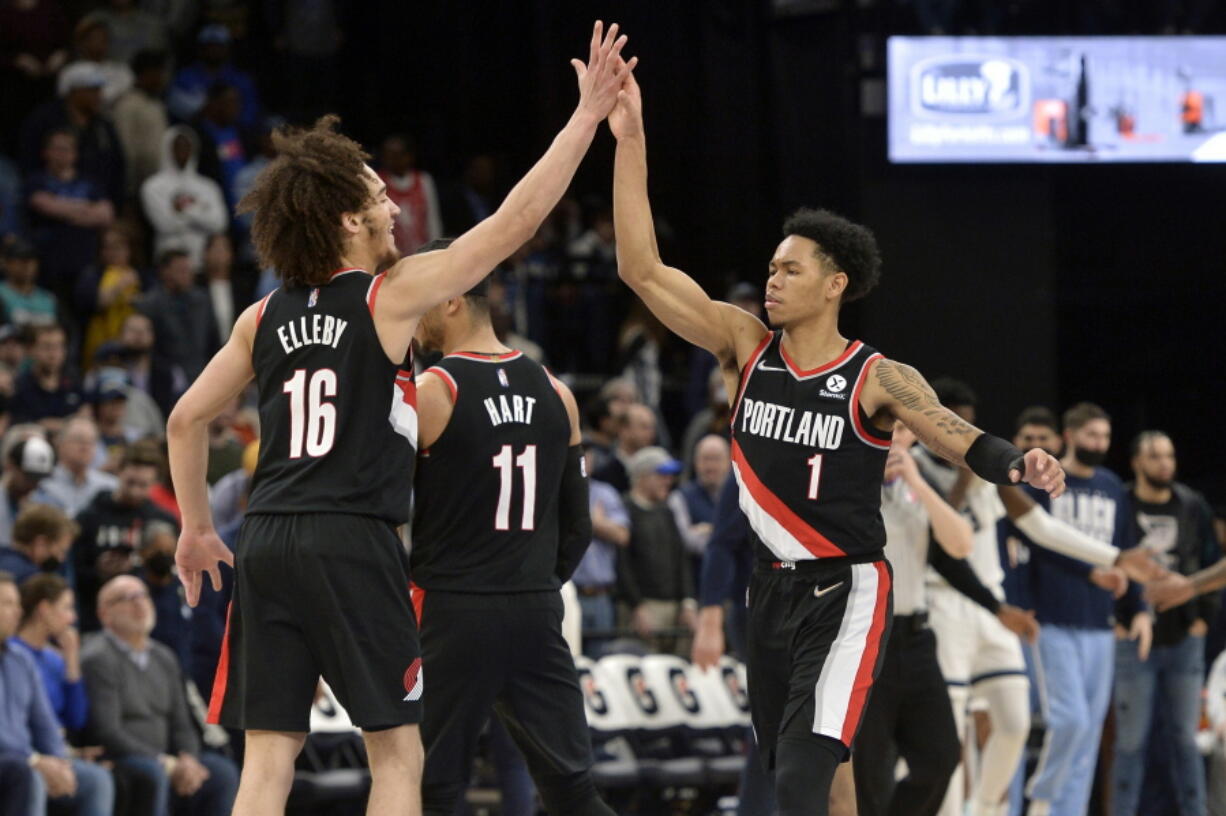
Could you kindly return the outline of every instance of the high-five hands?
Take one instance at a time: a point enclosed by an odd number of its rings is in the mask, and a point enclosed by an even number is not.
[[[593,31],[588,61],[585,65],[579,58],[570,60],[577,74],[580,93],[578,111],[589,114],[598,121],[606,118],[617,103],[619,94],[637,63],[637,58],[631,58],[628,62],[621,58],[621,51],[628,39],[626,35],[618,36],[619,27],[615,22],[605,34],[602,22],[596,21]]]

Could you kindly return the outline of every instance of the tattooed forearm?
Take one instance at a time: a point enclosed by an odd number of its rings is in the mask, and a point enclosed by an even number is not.
[[[941,405],[936,394],[921,374],[911,366],[889,360],[882,360],[874,369],[877,383],[892,400],[891,412],[909,426],[925,444],[942,457],[960,463],[967,448],[980,431],[947,408]]]

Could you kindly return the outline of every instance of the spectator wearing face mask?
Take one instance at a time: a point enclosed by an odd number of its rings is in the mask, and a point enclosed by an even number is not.
[[[96,598],[99,587],[114,576],[129,573],[135,565],[137,552],[143,545],[143,530],[155,520],[174,525],[174,519],[149,498],[157,479],[161,459],[156,444],[141,442],[131,445],[124,455],[118,474],[118,486],[112,491],[100,493],[78,517],[80,532],[73,549],[83,632],[97,629]]]
[[[156,622],[151,634],[152,638],[173,650],[185,672],[191,675],[192,645],[192,609],[186,604],[182,586],[173,572],[178,533],[175,525],[155,520],[143,529],[140,553],[141,565],[137,573],[148,589],[156,614]]]
[[[69,552],[75,530],[72,521],[58,509],[47,505],[31,504],[17,518],[13,528],[13,548],[0,550],[0,570],[10,573],[19,585],[41,572],[57,572],[62,568]]]

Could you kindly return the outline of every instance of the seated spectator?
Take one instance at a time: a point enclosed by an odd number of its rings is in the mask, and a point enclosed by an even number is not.
[[[621,403],[604,396],[598,395],[588,403],[585,414],[586,428],[584,436],[584,446],[586,451],[592,454],[590,462],[589,473],[595,473],[605,466],[612,457],[618,429],[625,406]]]
[[[103,373],[97,380],[96,388],[91,397],[99,435],[95,456],[94,465],[107,473],[116,473],[124,453],[129,445],[140,438],[139,431],[127,425],[128,384],[122,371],[112,370]]]
[[[12,549],[0,549],[0,569],[11,575],[19,585],[40,573],[56,573],[62,569],[68,557],[75,531],[75,525],[60,509],[47,505],[31,504],[19,513],[12,528]]]
[[[133,387],[150,396],[156,404],[163,417],[168,416],[174,401],[177,397],[175,368],[165,358],[153,356],[156,338],[153,321],[148,315],[138,312],[124,320],[117,352],[118,361],[122,364]]]
[[[223,816],[230,813],[237,787],[238,772],[232,760],[204,751],[188,706],[184,674],[172,650],[149,638],[155,624],[155,611],[145,585],[135,576],[121,575],[110,580],[98,594],[97,614],[105,630],[101,634],[87,640],[82,650],[82,663],[89,693],[92,730],[108,757],[118,765],[155,779],[158,791],[155,812],[168,814],[173,796],[203,816]]]
[[[708,374],[708,400],[705,408],[695,414],[687,426],[683,436],[680,450],[682,459],[687,463],[685,477],[692,478],[695,452],[698,441],[709,434],[719,435],[726,439],[730,439],[730,405],[721,369],[715,368]]]
[[[70,518],[74,518],[91,503],[99,493],[114,490],[118,483],[115,476],[103,472],[94,466],[99,442],[97,425],[87,417],[74,417],[66,422],[58,438],[57,447],[59,461],[50,476],[42,481],[33,497],[35,501],[57,507]]]
[[[119,339],[124,319],[135,312],[135,304],[146,284],[140,272],[132,263],[133,250],[132,237],[126,227],[116,224],[103,232],[98,263],[82,270],[75,285],[75,309],[77,318],[85,327],[81,359],[82,367],[87,370],[96,363],[95,355],[102,344]]]
[[[23,331],[10,323],[5,323],[0,328],[0,365],[4,366],[10,377],[23,370],[28,360],[28,350]],[[11,397],[15,391],[10,387],[6,393]],[[13,385],[15,380],[8,384]]]
[[[120,389],[126,398],[126,406],[122,418],[122,424],[134,439],[163,436],[165,432],[166,423],[160,408],[149,394],[131,384],[125,365],[126,361],[122,346],[117,342],[109,342],[100,347],[95,357],[97,367],[85,378],[85,393],[98,394],[100,388],[111,387]]]
[[[12,411],[15,422],[37,422],[53,433],[58,431],[66,419],[80,412],[84,406],[79,382],[66,371],[67,343],[65,330],[58,323],[32,327],[31,366],[16,380]]]
[[[693,574],[686,556],[683,539],[667,501],[675,476],[681,471],[681,464],[661,448],[652,446],[641,449],[630,458],[628,468],[632,487],[624,499],[629,518],[630,536],[627,546],[618,549],[618,581],[620,598],[629,606],[632,625],[637,634],[659,651],[672,651],[680,645],[670,630],[676,628],[692,629],[696,607]]]
[[[694,478],[672,493],[668,499],[692,562],[695,578],[698,576],[702,558],[712,531],[716,507],[721,489],[731,469],[729,442],[720,435],[711,434],[701,439],[694,451]]]
[[[78,517],[79,533],[73,548],[73,555],[83,631],[94,631],[99,623],[94,616],[95,601],[99,587],[114,576],[129,573],[137,564],[136,554],[142,545],[141,530],[151,522],[158,521],[175,524],[174,518],[155,505],[148,497],[158,477],[161,456],[155,444],[147,442],[133,444],[125,453],[118,474],[118,484],[114,491],[100,493]]]
[[[628,462],[634,454],[655,442],[657,426],[656,417],[652,410],[639,402],[627,406],[621,418],[617,432],[617,441],[611,456],[603,467],[592,474],[594,479],[608,483],[620,492],[625,492],[630,489],[630,480],[628,470]]]
[[[170,46],[165,23],[156,15],[138,8],[134,0],[108,0],[107,7],[94,12],[89,17],[98,19],[107,24],[110,35],[110,58],[128,63],[138,51],[148,49],[165,49]]]
[[[141,51],[132,59],[132,70],[135,78],[133,87],[116,101],[111,112],[111,116],[126,157],[126,173],[125,192],[128,197],[136,197],[144,181],[158,171],[161,161],[163,135],[169,125],[166,106],[163,97],[169,80],[168,69],[169,59],[165,51]]]
[[[170,249],[186,251],[192,270],[201,268],[205,247],[210,237],[226,229],[229,217],[223,192],[217,182],[199,172],[200,150],[199,138],[191,128],[177,124],[166,131],[162,141],[162,157],[159,171],[144,182],[141,188],[142,206],[155,231],[155,254],[160,257]]]
[[[155,351],[174,370],[176,398],[198,376],[219,345],[216,324],[208,294],[201,288],[193,285],[193,269],[188,255],[184,250],[171,249],[162,254],[159,263],[160,282],[141,299],[138,309],[152,320],[157,343]]]
[[[200,148],[199,171],[217,182],[223,191],[230,212],[234,212],[237,202],[237,177],[247,162],[247,140],[239,119],[241,113],[242,103],[240,92],[234,85],[224,81],[217,81],[208,88],[205,103],[199,116],[192,120],[192,125],[199,138]]]
[[[55,574],[39,574],[20,584],[22,616],[17,634],[10,642],[24,649],[40,668],[49,701],[61,728],[69,732],[79,732],[88,725],[88,700],[82,676],[80,660],[80,637],[75,627],[77,618],[74,593],[65,580]]]
[[[178,530],[173,524],[154,521],[143,530],[140,554],[141,564],[139,575],[149,592],[155,612],[155,625],[150,634],[153,639],[169,647],[176,655],[187,677],[192,677],[192,608],[187,605],[181,583],[174,574]]]
[[[98,252],[99,230],[111,224],[116,216],[114,207],[94,178],[78,170],[78,138],[70,128],[58,128],[48,131],[43,148],[44,167],[29,173],[27,180],[27,200],[31,236],[41,258],[42,283],[59,297],[68,303],[80,270],[94,263]]]
[[[242,466],[225,475],[214,484],[210,493],[210,506],[215,526],[223,540],[227,540],[227,533],[234,533],[234,539],[231,544],[236,543],[237,528],[245,514],[251,479],[258,459],[259,440],[247,444],[242,455]]]
[[[114,787],[109,775],[99,769],[78,773],[76,763],[71,761],[43,682],[42,672],[27,649],[12,643],[22,617],[21,597],[10,575],[0,573],[0,676],[3,680],[3,704],[0,708],[0,778],[5,784],[0,787],[0,809],[25,816],[45,816],[49,801],[85,816],[110,816],[113,807]]]
[[[75,135],[77,152],[76,168],[81,176],[93,180],[98,187],[99,197],[108,200],[116,209],[122,205],[125,165],[122,148],[112,124],[103,114],[102,90],[107,78],[91,65],[77,65],[64,71],[60,78],[61,98],[51,100],[32,112],[21,125],[19,162],[28,174],[40,168],[49,134],[56,130],[67,130]]]
[[[55,296],[50,292],[35,285],[39,275],[38,255],[33,246],[21,239],[17,239],[5,250],[4,273],[4,282],[0,284],[0,298],[8,321],[16,327],[57,323],[58,308]]]
[[[65,94],[64,79],[76,65],[86,65],[99,72],[106,79],[102,88],[102,98],[104,109],[109,110],[120,97],[132,87],[134,79],[133,72],[126,62],[110,59],[110,32],[105,22],[95,17],[87,17],[78,22],[74,32],[75,61],[70,63],[61,73],[58,90],[61,96]]]
[[[37,426],[26,425],[11,427],[5,437],[4,473],[0,481],[0,549],[11,547],[14,522],[29,498],[44,479],[52,473],[55,463],[54,451]]]
[[[401,210],[394,220],[393,233],[397,248],[402,255],[411,254],[420,247],[443,236],[437,192],[432,175],[417,168],[417,149],[415,141],[408,135],[396,134],[385,138],[380,151],[380,178],[387,184],[387,195]]]
[[[259,124],[262,114],[258,92],[251,76],[234,65],[230,55],[231,34],[226,26],[214,23],[203,27],[197,37],[199,60],[180,69],[175,76],[169,95],[169,108],[178,119],[188,121],[200,113],[205,104],[209,88],[219,81],[234,86],[240,98],[239,122],[243,127],[254,128]]]
[[[240,310],[233,282],[234,248],[228,234],[222,232],[210,236],[204,250],[203,259],[203,270],[214,315],[219,342],[223,344],[228,340]]]
[[[627,546],[630,540],[629,521],[625,506],[620,496],[612,486],[594,479],[589,482],[589,497],[593,534],[592,541],[572,576],[578,595],[581,610],[584,654],[594,658],[599,657],[604,643],[611,638],[610,633],[616,628],[616,613],[614,598],[617,587],[617,574],[618,548]],[[588,472],[592,472],[593,451],[589,448],[585,453]],[[588,634],[597,632],[606,633],[602,635]]]

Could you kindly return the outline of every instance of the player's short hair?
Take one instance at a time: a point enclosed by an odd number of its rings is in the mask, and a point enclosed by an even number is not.
[[[332,114],[319,119],[311,129],[278,128],[271,136],[277,155],[238,204],[238,213],[253,213],[251,235],[261,266],[275,268],[287,287],[323,285],[342,264],[344,237],[341,222],[342,214],[362,212],[372,201],[363,170],[369,156],[355,141],[335,131],[339,118]]]
[[[1036,405],[1023,409],[1016,419],[1014,427],[1015,433],[1019,431],[1026,425],[1035,425],[1049,428],[1057,435],[1060,431],[1059,423],[1053,411],[1044,406]]]
[[[1075,431],[1092,421],[1101,419],[1110,422],[1110,417],[1104,409],[1094,403],[1086,402],[1080,402],[1067,409],[1063,416],[1063,424],[1066,430]]]
[[[795,235],[813,240],[817,245],[817,256],[849,279],[842,297],[842,302],[850,302],[863,297],[877,285],[880,279],[881,255],[875,238],[871,230],[825,209],[801,208],[792,213],[785,221],[783,227],[783,237]]]
[[[593,429],[598,429],[603,421],[612,415],[611,406],[613,400],[607,396],[598,395],[587,402],[585,409],[585,419],[589,427]]]
[[[42,602],[47,601],[55,604],[70,588],[65,579],[55,573],[38,573],[25,580],[19,587],[23,622],[29,620]]]
[[[1153,429],[1140,432],[1133,439],[1130,445],[1130,457],[1134,458],[1138,456],[1146,444],[1159,439],[1171,439],[1165,431]]]
[[[976,407],[978,403],[977,395],[969,384],[951,377],[944,376],[932,380],[930,384],[937,396],[940,403],[947,408],[962,406]]]
[[[482,314],[489,314],[488,292],[490,282],[494,273],[492,272],[483,278],[464,294],[470,308]],[[450,237],[445,237],[431,240],[419,247],[413,254],[417,254],[445,249],[451,246],[455,239]]]
[[[57,540],[66,535],[75,535],[77,527],[75,523],[59,509],[53,506],[42,504],[31,504],[21,511],[13,524],[12,537],[15,544],[29,545],[37,538],[41,536],[53,541]]]

